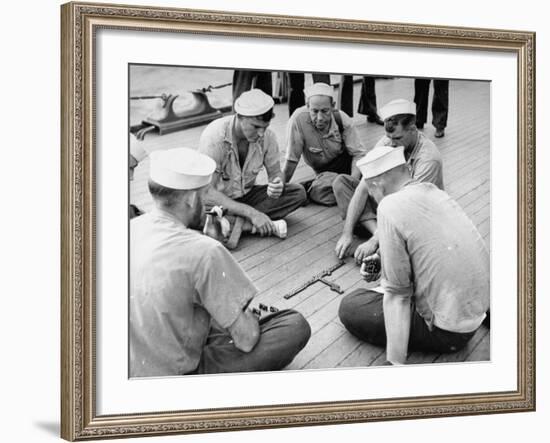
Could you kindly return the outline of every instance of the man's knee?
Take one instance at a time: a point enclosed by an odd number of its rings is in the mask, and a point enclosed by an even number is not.
[[[336,205],[336,200],[332,188],[331,184],[326,185],[317,184],[313,183],[309,192],[309,196],[312,202],[326,206],[332,206]]]
[[[354,325],[354,324],[361,320],[357,318],[358,299],[359,295],[357,290],[355,290],[343,297],[340,303],[338,311],[338,315],[343,325],[348,329]]]
[[[284,195],[290,197],[294,200],[301,205],[305,203],[307,199],[307,195],[305,190],[303,186],[299,184],[295,183],[287,183],[285,186]]]
[[[292,309],[286,309],[278,312],[273,316],[271,321],[275,322],[274,327],[280,332],[280,344],[286,349],[294,355],[298,353],[307,343],[311,335],[311,329],[309,324],[302,314]]]
[[[347,208],[357,186],[358,181],[351,176],[346,174],[339,174],[334,180],[332,184],[332,189],[337,203],[340,208]]]
[[[383,345],[385,342],[385,328],[382,304],[382,295],[375,292],[364,289],[357,289],[343,298],[340,304],[338,313],[340,320],[347,330],[360,339],[376,345]]]

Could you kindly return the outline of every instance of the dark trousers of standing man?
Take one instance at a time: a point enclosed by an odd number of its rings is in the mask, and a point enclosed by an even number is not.
[[[360,96],[360,100],[358,108],[358,113],[365,115],[374,120],[377,116],[377,105],[375,89],[375,78],[368,76],[363,76]]]
[[[235,70],[233,76],[233,83],[232,88],[233,102],[244,92],[253,88],[259,89],[271,96],[273,95],[272,75],[272,71]]]
[[[449,80],[434,80],[434,93],[432,103],[432,123],[435,128],[439,130],[445,129],[447,125],[448,111],[449,95],[448,91],[449,87]],[[414,101],[416,105],[416,126],[421,129],[427,121],[427,116],[429,89],[431,79],[415,79],[414,87],[415,91]]]

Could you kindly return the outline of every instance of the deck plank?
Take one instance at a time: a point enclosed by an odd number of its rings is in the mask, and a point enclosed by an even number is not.
[[[382,347],[378,347],[365,342],[362,342],[359,347],[358,347],[338,363],[337,362],[337,367],[367,367],[369,366],[384,353],[384,349]]]

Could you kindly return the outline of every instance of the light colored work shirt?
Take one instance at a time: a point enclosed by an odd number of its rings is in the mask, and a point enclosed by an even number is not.
[[[434,325],[447,331],[464,333],[473,331],[479,327],[489,307],[490,284],[489,280],[490,272],[489,255],[484,242],[477,229],[461,208],[448,194],[429,183],[416,184],[411,182],[398,191],[383,198],[378,208],[378,230],[382,268],[382,286],[385,292],[397,297],[414,298],[416,309],[430,328]]]
[[[439,151],[433,142],[422,133],[419,130],[417,142],[407,159],[407,163],[410,168],[413,180],[418,183],[425,182],[432,183],[442,190],[444,190],[443,173],[442,159]],[[384,135],[377,143],[376,146],[391,146],[391,139]]]
[[[130,227],[130,375],[134,377],[180,375],[193,371],[199,363],[202,351],[208,336],[212,319],[223,328],[231,326],[248,302],[257,294],[257,290],[240,266],[221,243],[192,229],[187,228],[173,216],[161,210],[155,209],[149,213],[132,219]]]
[[[202,133],[199,143],[199,151],[211,157],[216,163],[216,173],[212,183],[213,187],[230,198],[235,199],[241,198],[251,190],[261,169],[265,167],[270,181],[281,174],[278,144],[274,133],[268,128],[260,139],[253,143],[249,143],[247,156],[242,167],[240,166],[237,142],[234,135],[234,131],[237,117],[233,115],[218,119],[210,123]]]
[[[322,134],[315,126],[311,119],[306,105],[297,109],[292,115],[287,125],[287,138],[286,159],[293,162],[298,162],[302,155],[306,164],[317,170],[330,163],[346,149],[355,161],[366,155],[366,150],[360,142],[357,130],[353,124],[352,120],[344,111],[339,111],[342,119],[343,132],[341,134],[334,115],[332,115],[328,134]]]

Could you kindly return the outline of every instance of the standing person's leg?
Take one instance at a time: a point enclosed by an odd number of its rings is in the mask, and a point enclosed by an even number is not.
[[[330,79],[330,74],[322,73],[312,73],[313,84],[314,83],[324,83],[329,85],[331,84]]]
[[[273,96],[273,77],[271,71],[252,71],[254,76],[253,83],[254,88],[261,90],[268,95]]]
[[[416,105],[416,125],[418,129],[422,129],[427,120],[427,115],[429,92],[430,79],[415,79],[414,84],[414,88],[415,92],[414,97],[414,101]]]
[[[271,71],[235,70],[233,76],[232,92],[233,102],[244,92],[249,90],[253,87],[260,89],[267,94],[271,96],[273,92],[272,79],[272,75]]]
[[[254,75],[254,71],[244,70],[235,70],[233,75],[232,88],[232,92],[233,102],[244,92],[251,88],[252,82]]]
[[[432,123],[436,130],[436,137],[440,137],[444,136],[444,130],[447,125],[449,101],[449,80],[434,80],[434,94],[432,104],[432,117],[433,115]]]
[[[337,107],[351,117],[353,116],[353,76],[349,75],[341,75],[340,80],[339,91],[337,103]]]
[[[288,102],[289,114],[290,117],[296,109],[300,107],[305,105],[304,89],[305,79],[305,73],[288,73],[289,81]]]
[[[293,183],[287,183],[283,193],[280,197],[276,199],[268,197],[267,192],[267,185],[255,186],[244,196],[237,201],[247,204],[264,213],[274,220],[282,219],[283,218],[301,206],[306,202],[307,198],[305,190],[302,185]]]
[[[193,373],[202,374],[280,370],[287,366],[307,343],[311,334],[310,326],[301,314],[293,310],[282,310],[260,319],[260,339],[251,352],[247,353],[238,350],[234,345],[230,335],[226,330],[212,328],[207,342],[203,350],[198,368]]]
[[[361,89],[360,98],[358,109],[358,113],[363,114],[367,116],[367,121],[372,122],[383,125],[383,122],[380,118],[377,112],[377,104],[375,88],[375,78],[370,76],[363,76]]]

